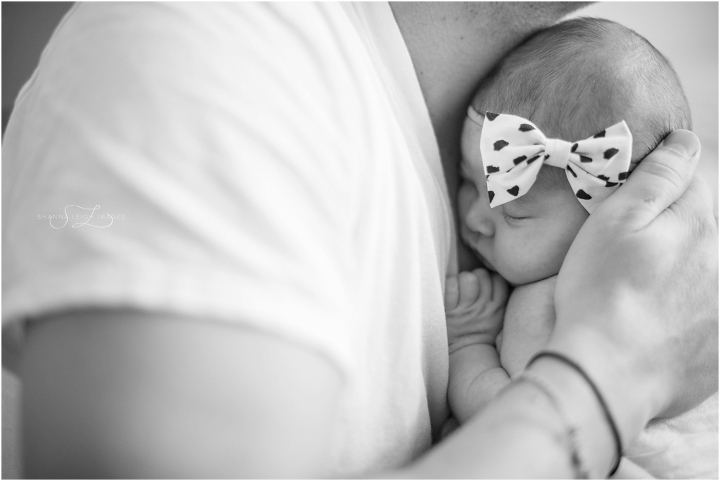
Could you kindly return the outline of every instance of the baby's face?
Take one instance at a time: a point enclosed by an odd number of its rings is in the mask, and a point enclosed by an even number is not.
[[[560,188],[548,180],[550,166],[543,166],[537,180],[526,195],[491,209],[489,205],[485,176],[479,146],[481,126],[466,117],[462,138],[461,186],[459,192],[459,211],[461,226],[461,235],[466,244],[471,247],[489,269],[496,271],[512,285],[522,285],[549,277],[558,273],[566,253],[588,214],[575,197],[569,185]]]

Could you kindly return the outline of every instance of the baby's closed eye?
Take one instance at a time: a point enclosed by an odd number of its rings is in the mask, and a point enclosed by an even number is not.
[[[510,208],[503,205],[501,207],[503,216],[508,223],[512,225],[520,225],[524,222],[534,217],[534,215],[526,209]]]
[[[503,211],[503,215],[506,220],[511,221],[520,221],[525,220],[529,218],[528,216],[514,216],[509,214]]]

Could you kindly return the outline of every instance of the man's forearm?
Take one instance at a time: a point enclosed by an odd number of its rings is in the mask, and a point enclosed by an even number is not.
[[[23,389],[23,407],[25,475],[30,478],[316,478],[329,476],[328,448],[342,382],[341,374],[328,360],[299,345],[256,330],[170,314],[122,310],[89,310],[56,314],[36,321],[28,328],[21,366]]]
[[[565,438],[562,422],[552,403],[544,394],[528,383],[517,383],[501,393],[499,398],[408,469],[404,474],[417,478],[568,478],[574,475],[568,452],[570,448]]]
[[[416,477],[538,478],[570,478],[578,475],[572,463],[573,449],[582,451],[588,471],[605,476],[612,465],[615,449],[610,432],[596,398],[584,380],[565,366],[551,359],[537,361],[531,369],[551,381],[562,398],[565,411],[561,413],[554,401],[533,383],[518,381],[501,392],[494,402],[408,469],[406,474]],[[575,431],[574,442],[568,434],[569,421]]]

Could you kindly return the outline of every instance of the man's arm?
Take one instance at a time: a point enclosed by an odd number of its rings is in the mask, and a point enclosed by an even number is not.
[[[53,315],[30,325],[21,366],[24,401],[23,415],[25,476],[32,478],[166,478],[250,478],[317,477],[327,475],[326,455],[342,379],[338,370],[326,359],[283,340],[244,327],[126,310],[110,311],[90,310]]]

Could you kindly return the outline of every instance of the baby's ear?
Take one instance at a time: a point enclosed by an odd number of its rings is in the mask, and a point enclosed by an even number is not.
[[[444,306],[446,311],[449,311],[457,307],[459,300],[459,287],[458,278],[455,276],[448,276],[446,279],[445,285]]]

